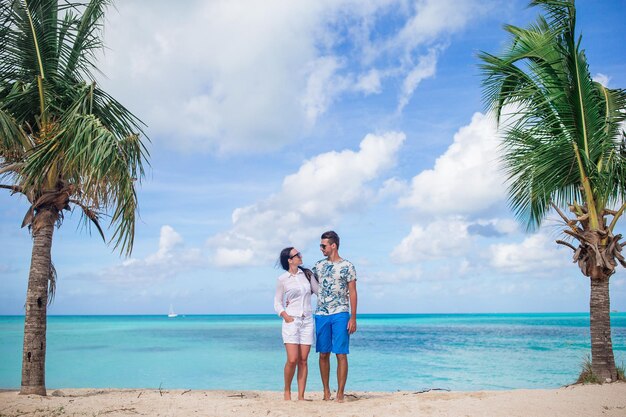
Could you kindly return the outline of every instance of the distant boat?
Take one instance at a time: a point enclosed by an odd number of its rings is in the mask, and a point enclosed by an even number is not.
[[[178,316],[174,311],[172,304],[170,304],[168,316],[170,318],[174,318]]]

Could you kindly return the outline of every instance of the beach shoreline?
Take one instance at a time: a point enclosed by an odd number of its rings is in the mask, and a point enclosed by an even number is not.
[[[578,416],[582,417],[599,416],[616,417],[626,415],[626,382],[600,385],[576,385],[553,389],[524,389],[505,391],[440,391],[434,390],[423,392],[348,392],[346,402],[323,401],[321,392],[306,393],[309,401],[282,401],[282,392],[272,391],[167,390],[151,389],[49,389],[47,397],[19,395],[17,390],[0,390],[0,417],[30,416],[129,416],[134,415],[157,416],[187,416],[191,415],[214,416],[308,416],[332,415],[338,417],[359,416],[384,416],[399,417],[421,415],[427,416],[512,417]]]

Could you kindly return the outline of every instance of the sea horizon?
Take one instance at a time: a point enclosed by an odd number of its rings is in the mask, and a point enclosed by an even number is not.
[[[429,313],[359,313],[356,317],[371,316],[422,316],[445,315],[531,315],[554,314],[583,314],[590,315],[589,311],[531,311],[527,312],[519,311],[513,312],[451,312]],[[130,317],[137,316],[155,316],[153,317],[167,316],[168,312],[162,312],[158,313],[91,313],[87,314],[83,313],[73,313],[47,314],[47,317],[87,317],[91,316],[98,317],[105,317],[126,316]],[[177,317],[194,316],[263,316],[276,317],[276,313],[183,313],[177,312]],[[24,317],[24,314],[0,314],[0,317]],[[626,311],[611,310],[610,314],[621,313],[626,313]]]
[[[348,391],[390,391],[438,388],[458,391],[501,390],[524,388],[554,388],[573,383],[580,372],[582,363],[590,353],[589,312],[551,313],[359,313],[358,330],[351,338]],[[165,313],[138,315],[48,315],[46,376],[48,388],[155,388],[172,389],[281,390],[285,355],[280,334],[280,319],[274,314],[181,314],[171,319]],[[16,389],[20,386],[23,330],[23,315],[2,315],[0,322],[0,389]],[[617,366],[626,362],[626,313],[611,313],[613,347]],[[322,390],[314,346],[309,359],[308,390]],[[331,382],[336,377],[331,369]]]

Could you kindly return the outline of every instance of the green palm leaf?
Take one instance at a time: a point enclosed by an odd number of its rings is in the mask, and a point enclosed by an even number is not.
[[[19,175],[12,177],[15,183],[34,196],[59,187],[71,190],[71,200],[80,207],[87,220],[98,221],[100,214],[109,212],[112,230],[111,243],[128,255],[132,248],[137,202],[135,187],[144,176],[144,165],[147,161],[148,151],[140,138],[145,136],[142,122],[121,104],[97,86],[94,76],[97,71],[95,56],[102,47],[101,34],[104,13],[110,2],[106,0],[93,0],[86,3],[44,0],[9,0],[0,6],[1,33],[0,46],[0,162],[5,165],[18,160],[22,163]]]
[[[549,211],[551,201],[565,208],[574,201],[587,204],[591,212],[601,213],[606,204],[615,203],[624,197],[624,157],[620,152],[619,125],[624,119],[624,91],[607,89],[592,80],[585,55],[575,37],[575,11],[573,1],[535,1],[530,4],[544,8],[546,17],[540,17],[536,23],[525,29],[506,25],[505,30],[511,34],[511,43],[500,56],[484,53],[479,54],[484,80],[483,98],[502,123],[505,108],[513,108],[515,119],[502,127],[504,135],[503,155],[510,187],[509,201],[518,218],[530,229],[538,228]],[[597,213],[592,222],[597,230],[600,226]]]

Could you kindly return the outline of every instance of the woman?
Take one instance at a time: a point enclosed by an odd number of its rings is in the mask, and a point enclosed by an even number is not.
[[[274,309],[283,320],[282,327],[282,335],[287,355],[287,359],[284,369],[284,400],[291,400],[291,384],[297,367],[298,400],[304,400],[304,395],[308,371],[307,359],[313,342],[314,329],[311,305],[311,293],[318,291],[317,281],[311,278],[311,271],[302,267],[302,254],[295,248],[289,247],[282,250],[280,254],[280,264],[286,272],[278,277],[274,301]]]

